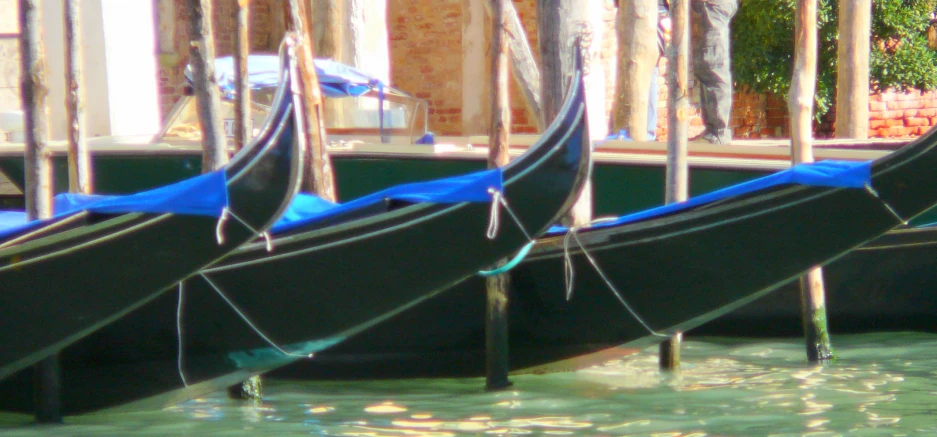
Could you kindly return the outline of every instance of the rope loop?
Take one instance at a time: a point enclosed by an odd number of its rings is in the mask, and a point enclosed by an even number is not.
[[[489,225],[485,236],[490,240],[493,240],[497,235],[500,223],[500,210],[499,206],[503,201],[502,192],[493,188],[489,188],[488,193],[492,195],[491,207],[489,217]]]
[[[229,212],[229,207],[224,207],[216,225],[216,240],[218,245],[224,244],[225,239],[224,237],[223,228],[228,218]]]

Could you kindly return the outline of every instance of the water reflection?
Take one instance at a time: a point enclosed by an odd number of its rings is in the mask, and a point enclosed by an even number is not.
[[[577,372],[511,377],[514,384],[508,391],[485,392],[483,379],[343,382],[268,382],[264,402],[249,405],[228,399],[221,393],[156,412],[94,415],[68,418],[68,426],[55,428],[22,426],[31,419],[0,416],[0,434],[18,436],[73,435],[221,435],[422,436],[572,435],[577,436],[750,436],[937,435],[934,400],[937,390],[937,335],[909,334],[878,334],[834,338],[838,360],[824,367],[806,365],[800,339],[755,342],[732,339],[688,340],[683,351],[683,368],[677,373],[660,373],[654,348]]]

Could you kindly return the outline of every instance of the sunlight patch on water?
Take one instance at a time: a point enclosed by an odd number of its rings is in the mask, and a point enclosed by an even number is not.
[[[725,436],[937,436],[937,335],[904,334],[834,337],[838,360],[824,367],[805,364],[803,339],[760,341],[733,339],[688,340],[682,353],[683,366],[676,374],[659,371],[655,347],[578,372],[514,376],[511,390],[486,392],[483,378],[340,382],[267,381],[265,401],[256,405],[230,400],[220,393],[159,411],[67,417],[65,427],[42,427],[31,425],[29,416],[0,415],[0,432],[4,437],[197,435],[202,436],[265,436],[294,435],[385,437],[449,437],[515,435],[682,437]]]

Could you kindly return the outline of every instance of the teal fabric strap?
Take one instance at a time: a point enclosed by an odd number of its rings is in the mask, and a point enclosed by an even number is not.
[[[534,241],[529,241],[511,260],[501,267],[491,270],[482,270],[478,272],[478,275],[485,277],[498,275],[509,271],[522,261],[526,256],[535,243]]]

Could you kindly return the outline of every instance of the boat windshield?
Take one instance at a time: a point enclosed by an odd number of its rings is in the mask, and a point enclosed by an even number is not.
[[[383,133],[385,142],[415,142],[427,132],[428,107],[426,101],[413,97],[394,89],[386,89],[383,98],[383,129],[381,129],[380,97],[377,90],[370,91],[358,97],[324,98],[324,121],[328,135],[352,136],[357,137],[371,136],[378,137]],[[201,141],[201,133],[195,97],[186,94],[171,111],[159,139],[163,142]],[[276,89],[272,87],[251,90],[251,118],[253,135],[257,135],[270,110]],[[230,99],[222,99],[220,110],[225,132],[229,142],[233,141],[234,102]]]

